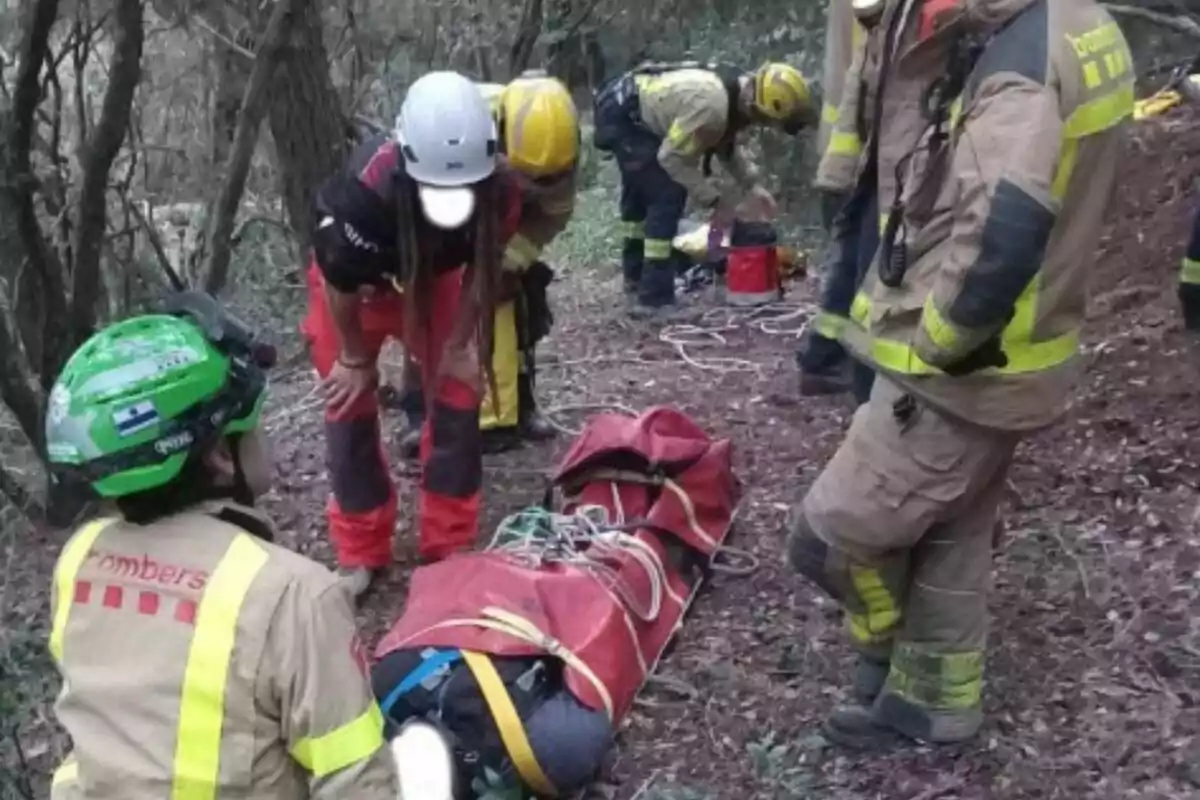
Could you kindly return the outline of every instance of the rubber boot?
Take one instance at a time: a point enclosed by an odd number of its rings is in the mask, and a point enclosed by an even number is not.
[[[833,373],[819,373],[804,371],[800,371],[799,386],[800,395],[804,397],[827,396],[843,394],[851,391],[853,385],[843,369]]]
[[[833,743],[853,749],[868,750],[887,750],[913,742],[935,744],[955,744],[967,741],[975,736],[982,724],[982,709],[975,708],[958,711],[934,711],[917,705],[885,689],[870,706],[854,703],[841,706],[834,710],[823,726],[822,735]]]
[[[522,438],[531,441],[545,441],[555,438],[558,431],[539,411],[534,394],[532,376],[528,374],[520,374],[518,378],[519,416],[518,430]]]
[[[1182,308],[1185,329],[1191,332],[1200,332],[1200,284],[1180,283],[1178,293]]]

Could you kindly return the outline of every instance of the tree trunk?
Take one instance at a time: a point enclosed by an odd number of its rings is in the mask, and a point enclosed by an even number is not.
[[[542,32],[543,20],[543,0],[526,0],[523,9],[518,31],[510,52],[509,70],[510,76],[514,78],[530,66],[538,39]]]
[[[302,254],[308,251],[314,221],[312,217],[312,199],[319,185],[340,166],[346,153],[348,123],[339,105],[329,71],[328,58],[323,40],[319,4],[314,0],[302,0],[280,54],[280,66],[272,83],[269,112],[270,123],[280,173],[281,191],[291,226]]]
[[[49,354],[52,370],[41,376],[45,385],[50,385],[73,348],[93,333],[96,322],[96,302],[100,287],[100,262],[107,225],[107,194],[110,170],[128,131],[132,104],[139,80],[144,34],[142,0],[117,0],[115,8],[114,42],[100,118],[92,131],[80,160],[82,178],[73,250],[75,257],[70,321],[72,337],[61,351]]]
[[[203,272],[203,287],[208,292],[216,295],[225,285],[232,253],[234,224],[257,141],[267,101],[266,95],[278,67],[281,46],[288,36],[297,10],[307,0],[284,0],[275,6],[257,51],[253,68],[236,119],[236,128],[233,146],[223,163],[225,179],[214,207],[210,212],[205,244],[207,257]]]
[[[225,164],[232,149],[238,122],[238,115],[250,76],[251,65],[245,55],[229,44],[214,38],[213,43],[213,55],[216,74],[211,123],[212,152],[211,156],[213,169],[218,170]]]

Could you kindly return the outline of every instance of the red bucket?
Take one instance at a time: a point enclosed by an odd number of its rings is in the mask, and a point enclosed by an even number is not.
[[[731,305],[744,306],[761,305],[777,301],[782,297],[778,253],[775,244],[731,248],[728,253],[726,271],[726,302]]]

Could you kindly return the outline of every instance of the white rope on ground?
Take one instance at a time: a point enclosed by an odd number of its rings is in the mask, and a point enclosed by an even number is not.
[[[638,415],[637,411],[621,403],[595,402],[597,403],[577,403],[556,405],[543,410],[543,415],[552,426],[561,432],[575,437],[582,433],[582,429],[571,428],[555,419],[555,415],[573,411],[615,411],[633,417]]]
[[[702,356],[693,354],[692,350],[714,345],[729,346],[725,334],[745,330],[755,330],[769,336],[785,336],[798,339],[804,334],[814,313],[812,304],[789,303],[782,301],[742,310],[726,307],[706,311],[699,323],[666,326],[659,335],[660,340],[673,348],[680,359],[693,368],[723,374],[742,372],[761,372],[762,365],[748,359],[725,356]],[[798,326],[787,324],[800,321]]]

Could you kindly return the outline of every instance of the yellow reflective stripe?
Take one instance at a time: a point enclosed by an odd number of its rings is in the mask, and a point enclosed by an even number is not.
[[[226,686],[241,607],[253,581],[268,559],[268,554],[250,535],[242,533],[235,538],[213,572],[198,606],[193,634],[184,674],[174,761],[173,800],[213,800],[217,795]]]
[[[949,120],[951,128],[956,128],[960,123],[963,111],[963,101],[960,94],[952,103],[949,112]]]
[[[78,762],[72,757],[62,763],[55,771],[52,778],[52,786],[57,786],[78,780]]]
[[[672,240],[666,239],[657,239],[647,238],[644,242],[644,257],[647,259],[665,259],[670,257],[672,246]]]
[[[678,121],[674,121],[668,130],[666,138],[669,144],[678,152],[684,155],[694,155],[699,152],[700,148],[699,144],[695,137],[683,129]]]
[[[96,539],[105,528],[115,520],[111,518],[99,518],[86,524],[67,543],[60,555],[54,571],[54,578],[56,590],[56,604],[48,646],[55,661],[62,665],[64,635],[74,597],[77,576]]]
[[[857,325],[865,327],[867,323],[871,307],[871,301],[865,292],[859,291],[856,295],[851,306],[850,317]]]
[[[822,105],[821,118],[821,123],[829,125],[833,125],[837,123],[840,117],[840,112],[839,107],[831,103],[826,103]]]
[[[557,797],[559,793],[544,773],[534,754],[523,724],[509,694],[489,656],[466,650],[461,650],[463,658],[475,678],[495,722],[506,750],[523,780],[541,796]]]
[[[864,608],[863,613],[851,612],[848,616],[850,632],[855,641],[864,644],[878,643],[890,639],[894,630],[901,618],[901,613],[892,596],[884,584],[881,575],[876,568],[858,565],[850,565],[850,577],[856,593]]]
[[[1187,284],[1200,284],[1200,261],[1195,260],[1185,257],[1183,260],[1180,275],[1180,282]]]
[[[911,645],[900,645],[894,650],[885,690],[900,696],[921,707],[933,710],[963,710],[978,707],[981,701],[984,653],[976,650],[953,653],[936,653]]]
[[[296,761],[316,778],[324,777],[371,757],[383,744],[383,731],[384,723],[381,711],[375,703],[371,702],[367,710],[354,720],[325,735],[300,739],[292,747],[291,754]]]
[[[509,241],[504,254],[507,260],[521,269],[526,269],[536,261],[541,252],[541,248],[526,237],[520,234],[516,234]]]
[[[841,336],[848,321],[846,317],[821,309],[814,318],[812,324],[813,330],[820,335],[830,339],[837,339]]]
[[[856,132],[834,131],[831,136],[826,152],[835,156],[857,157],[862,153],[862,141]]]
[[[644,235],[644,222],[640,221],[622,221],[619,226],[619,230],[624,239],[641,239]]]
[[[1037,309],[1036,300],[1040,277],[1040,273],[1026,288],[1014,306],[1014,316],[1002,334],[1002,346],[1009,363],[1006,367],[981,369],[979,374],[1019,374],[1046,370],[1064,363],[1077,353],[1080,340],[1080,331],[1076,330],[1045,341],[1033,342],[1032,338]],[[864,347],[869,348],[866,354],[880,367],[900,374],[915,375],[940,375],[943,371],[921,359],[909,343],[872,336]],[[867,333],[871,302],[863,291],[856,296],[851,309],[851,319]]]
[[[927,298],[923,308],[922,323],[924,329],[930,340],[938,349],[948,353],[954,352],[961,345],[963,338],[953,324],[943,317],[937,307],[931,294]]]
[[[1078,107],[1067,119],[1064,126],[1063,136],[1070,139],[1083,138],[1100,132],[1118,124],[1133,113],[1134,103],[1134,85],[1132,80],[1124,83],[1118,88]]]

